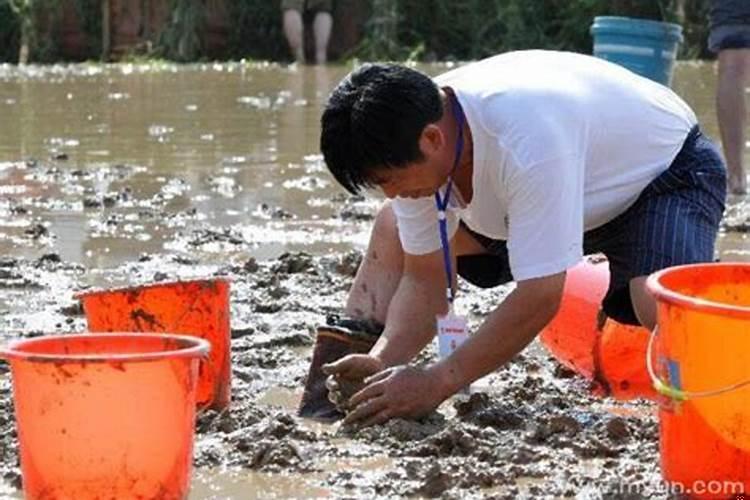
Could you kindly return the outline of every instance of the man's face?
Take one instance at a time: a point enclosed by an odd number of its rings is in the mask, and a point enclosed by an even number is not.
[[[378,168],[373,175],[373,181],[388,198],[402,197],[407,198],[416,198],[433,196],[446,181],[451,169],[452,151],[448,151],[444,135],[437,125],[431,124],[426,127],[420,138],[419,144],[423,157],[419,160],[402,167],[390,168]]]
[[[374,182],[387,198],[401,197],[406,198],[416,198],[432,196],[443,185],[446,180],[445,176],[440,173],[444,170],[439,166],[424,159],[401,168],[379,168],[374,175]]]

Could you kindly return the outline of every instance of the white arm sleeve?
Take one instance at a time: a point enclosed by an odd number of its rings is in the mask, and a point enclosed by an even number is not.
[[[433,196],[415,199],[401,198],[395,198],[392,203],[392,207],[396,216],[400,241],[405,252],[414,255],[423,255],[441,249],[437,210]],[[448,235],[451,239],[458,228],[459,219],[457,213],[449,207],[446,213],[448,228]]]

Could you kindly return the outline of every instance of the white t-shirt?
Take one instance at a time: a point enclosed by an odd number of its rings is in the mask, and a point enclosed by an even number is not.
[[[465,113],[473,137],[473,197],[467,206],[454,202],[447,212],[450,235],[456,232],[459,218],[475,231],[486,236],[507,241],[511,271],[516,281],[557,274],[577,263],[582,258],[583,232],[606,223],[626,210],[650,182],[669,167],[697,119],[690,107],[668,88],[641,77],[617,65],[587,55],[548,51],[522,51],[503,54],[455,69],[434,79],[438,85],[452,87]],[[418,199],[396,198],[393,203],[403,249],[410,254],[425,254],[441,249],[434,196]]]

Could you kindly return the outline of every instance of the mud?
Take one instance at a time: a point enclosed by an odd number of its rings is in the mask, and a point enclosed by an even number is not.
[[[98,283],[147,283],[162,275],[170,277],[220,276],[232,278],[232,406],[227,412],[205,411],[197,420],[195,464],[199,472],[227,468],[314,478],[312,485],[345,497],[410,496],[454,498],[480,496],[501,498],[574,496],[584,490],[610,498],[624,477],[632,484],[654,485],[658,480],[657,422],[648,403],[610,404],[647,409],[624,418],[602,408],[604,401],[588,394],[585,382],[560,368],[537,344],[515,358],[511,364],[474,384],[474,393],[467,398],[449,400],[434,414],[421,421],[396,420],[377,428],[354,430],[334,425],[318,425],[295,417],[295,405],[309,362],[313,327],[340,308],[359,259],[359,251],[321,256],[297,252],[266,261],[248,259],[199,269],[168,254],[156,255],[100,273]],[[91,271],[48,254],[39,259],[8,259],[0,263],[0,286],[10,286],[17,294],[7,300],[5,321],[22,335],[82,331],[86,323],[72,294],[88,286]],[[6,486],[18,487],[20,482],[9,378],[4,367],[0,387],[1,474]],[[482,291],[463,284],[463,304],[475,325],[508,289]],[[328,468],[327,462],[382,456],[390,458],[389,465],[365,471],[346,467]],[[283,389],[294,397],[280,405],[270,404],[264,394]],[[429,362],[435,353],[431,347],[419,362]]]
[[[0,145],[0,340],[85,330],[85,320],[74,294],[92,287],[130,286],[157,281],[218,276],[231,278],[232,404],[227,412],[206,411],[198,417],[195,450],[195,498],[250,498],[322,496],[357,498],[414,496],[449,498],[620,498],[663,497],[659,476],[656,405],[646,402],[620,403],[592,395],[585,381],[557,364],[536,342],[504,367],[474,384],[471,397],[452,398],[422,421],[395,420],[376,428],[356,430],[302,420],[294,415],[310,359],[315,326],[339,311],[360,261],[379,200],[345,195],[333,187],[316,152],[319,105],[346,67],[317,72],[259,65],[201,65],[191,69],[164,68],[163,74],[127,65],[119,67],[28,68],[19,73],[0,67],[0,104],[13,124],[0,129],[6,138]],[[21,481],[8,366],[0,362],[0,495],[17,496]],[[733,200],[724,222],[719,247],[722,256],[748,259],[747,242],[750,208],[746,200]],[[475,327],[509,291],[509,287],[482,291],[462,282],[459,303]],[[703,95],[688,95],[703,119],[712,117],[711,86],[701,86]],[[711,79],[711,67],[687,67],[678,72],[677,87],[695,79],[694,70]],[[38,115],[46,120],[50,99],[64,108],[48,125],[31,120]],[[117,114],[127,105],[133,128],[117,129],[126,113]],[[98,108],[80,114],[75,106],[102,101]],[[431,345],[417,362],[430,363],[436,354]],[[314,124],[296,131],[298,123]],[[231,97],[218,103],[216,95]]]

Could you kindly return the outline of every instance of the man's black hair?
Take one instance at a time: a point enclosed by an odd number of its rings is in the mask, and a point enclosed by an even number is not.
[[[372,170],[383,167],[392,168],[403,167],[412,162],[421,160],[423,156],[419,148],[419,138],[425,126],[438,121],[442,115],[442,105],[438,87],[429,77],[417,71],[398,64],[365,64],[351,73],[339,83],[330,96],[321,120],[321,131],[320,147],[327,165],[332,174],[343,187],[354,194],[373,185]]]

